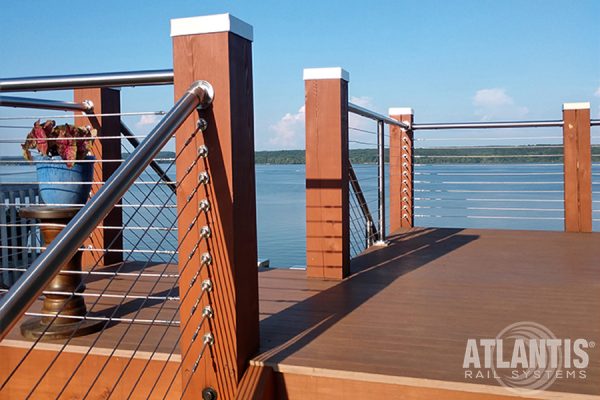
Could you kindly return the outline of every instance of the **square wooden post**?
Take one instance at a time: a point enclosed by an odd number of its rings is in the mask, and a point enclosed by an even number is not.
[[[93,145],[92,152],[97,160],[121,159],[122,154],[121,150],[120,131],[120,116],[93,116],[75,117],[75,126],[90,126],[97,131],[97,138]],[[121,112],[120,105],[120,90],[107,88],[74,89],[74,102],[81,102],[88,100],[92,102],[94,106],[92,114],[117,114]],[[121,231],[114,229],[96,229],[85,244],[97,249],[123,249],[123,240]],[[108,252],[103,257],[101,252],[84,252],[82,256],[82,268],[91,267],[97,263],[101,265],[108,265],[122,262],[124,253],[116,252]],[[94,167],[93,182],[105,182],[119,166],[120,162],[96,162]],[[102,223],[103,226],[123,226],[122,208],[117,207],[112,209]],[[100,189],[101,185],[93,184],[91,191],[93,195]],[[113,139],[102,139],[105,137],[116,137]]]
[[[414,225],[414,191],[413,187],[414,175],[413,167],[414,163],[413,157],[414,143],[412,130],[405,130],[397,126],[390,126],[390,228],[392,233],[400,229],[412,228]],[[389,108],[389,117],[412,126],[414,113],[412,108]]]
[[[216,390],[219,399],[232,399],[250,358],[258,349],[259,341],[258,286],[254,151],[252,63],[252,27],[229,14],[177,19],[171,21],[171,35],[173,39],[174,90],[176,100],[197,80],[206,80],[214,87],[215,97],[211,107],[190,116],[176,133],[176,150],[178,154],[176,172],[179,185],[177,196],[179,219],[179,250],[181,337],[182,375],[185,399],[199,399],[203,389],[210,387]],[[210,305],[214,311],[214,317],[206,321],[199,332],[202,306]],[[203,346],[202,335],[209,332],[214,336],[214,345],[206,350],[202,358],[198,357]],[[211,279],[213,291],[205,294],[199,304],[195,304],[200,295],[202,279]],[[207,129],[190,139],[197,126],[199,116],[207,121]],[[210,210],[206,213],[197,214],[203,199],[210,201]],[[201,255],[207,251],[213,259],[210,266],[202,265]],[[211,230],[211,237],[202,241],[201,230],[205,225]],[[198,151],[204,144],[209,150],[206,158],[198,159]],[[199,177],[204,172],[208,173],[209,183],[199,185]],[[196,271],[201,271],[199,278],[195,279]]]
[[[591,147],[590,124],[590,102],[585,103],[564,103],[563,108],[563,134],[564,156],[564,198],[565,220],[565,232],[592,232],[592,222]]]
[[[304,69],[305,93],[306,140],[306,237],[307,277],[312,278],[340,280],[349,275],[350,257],[349,230],[349,162],[348,135],[348,73],[341,68]]]

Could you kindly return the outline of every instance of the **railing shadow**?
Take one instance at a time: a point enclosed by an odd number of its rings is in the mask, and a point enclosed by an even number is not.
[[[398,279],[407,274],[477,239],[476,235],[461,234],[462,229],[427,228],[408,231],[391,236],[389,246],[370,249],[353,259],[351,265],[352,275],[343,281],[264,319],[261,323],[261,354],[254,360],[274,364],[282,361],[310,343],[335,324]]]

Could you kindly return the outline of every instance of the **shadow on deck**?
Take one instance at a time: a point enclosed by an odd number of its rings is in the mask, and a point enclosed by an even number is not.
[[[353,260],[351,277],[339,283],[307,281],[302,272],[273,270],[260,274],[261,298],[261,353],[251,362],[256,366],[267,366],[273,368],[279,398],[346,398],[350,396],[413,398],[504,398],[515,394],[500,386],[493,376],[477,378],[473,368],[473,378],[465,378],[463,363],[467,339],[495,338],[505,327],[523,320],[545,325],[558,338],[583,338],[596,342],[600,337],[600,320],[596,317],[600,304],[600,235],[555,232],[437,229],[415,229],[392,235],[389,247],[372,249]],[[572,398],[576,395],[600,395],[600,357],[592,347],[588,352],[590,360],[583,379],[563,376],[555,381],[547,392],[537,393],[542,398]]]
[[[600,234],[572,234],[559,232],[421,228],[397,233],[391,237],[389,247],[371,249],[353,260],[351,277],[341,282],[307,280],[304,271],[285,269],[261,269],[259,276],[261,325],[261,347],[244,379],[241,398],[262,398],[255,394],[260,385],[266,391],[263,399],[312,399],[381,398],[389,399],[448,398],[458,399],[507,398],[515,396],[492,377],[466,379],[463,364],[467,339],[495,338],[505,327],[520,321],[529,321],[544,325],[558,338],[583,338],[597,343],[600,338],[600,251]],[[48,368],[49,372],[35,394],[51,397],[73,373],[92,345],[91,354],[67,386],[65,394],[76,397],[82,388],[91,387],[99,369],[107,367],[92,393],[99,395],[127,370],[114,392],[117,397],[127,398],[142,370],[143,376],[133,398],[149,398],[149,388],[158,385],[152,397],[178,398],[181,392],[179,330],[176,325],[152,326],[141,324],[112,323],[102,335],[94,334],[73,339],[52,368],[48,367],[62,343],[43,343],[34,357],[24,363],[13,386],[0,394],[0,398],[15,398],[31,389],[25,383],[34,381]],[[565,373],[536,398],[596,398],[600,393],[600,355],[595,348],[590,348],[586,379],[567,377]],[[176,301],[148,301],[138,315],[139,300],[127,300],[120,307],[118,299],[105,298],[92,308],[93,313],[130,318],[171,320],[179,319]],[[143,278],[134,283],[131,277],[119,277],[113,281],[110,292],[177,296],[176,279]],[[31,345],[14,330],[2,344],[4,357],[0,367],[0,375],[5,376],[16,364]],[[176,272],[176,265],[157,264],[145,269],[146,273]],[[107,283],[102,280],[89,279],[87,283],[89,291],[100,291]],[[138,264],[130,264],[125,271],[140,269]],[[114,348],[116,356],[107,363],[107,356]],[[135,351],[133,364],[126,366]]]

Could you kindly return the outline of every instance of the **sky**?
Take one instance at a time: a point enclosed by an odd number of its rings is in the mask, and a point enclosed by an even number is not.
[[[256,149],[304,149],[304,88],[302,73],[303,68],[340,66],[350,72],[349,92],[351,101],[382,113],[390,107],[413,107],[417,123],[436,122],[560,119],[562,103],[588,100],[592,105],[592,118],[600,117],[600,0],[556,1],[510,0],[496,1],[292,1],[121,1],[104,0],[96,3],[77,1],[4,1],[0,11],[0,78],[172,68],[170,19],[228,12],[254,26],[253,58]],[[128,112],[166,110],[173,104],[172,87],[123,88],[122,109]],[[31,120],[1,120],[8,116],[43,116],[38,110],[0,109],[0,126],[31,125]],[[158,119],[151,116],[135,116],[126,120],[136,133],[147,133]],[[17,95],[70,100],[72,95],[67,91]],[[350,126],[374,131],[374,124],[352,116]],[[490,132],[449,132],[447,138],[476,137]],[[26,133],[18,128],[0,128],[0,135],[21,137]],[[359,141],[372,140],[372,135],[355,131],[350,135]],[[500,132],[515,139],[525,131],[511,131]],[[12,148],[2,146],[0,154],[12,154]]]

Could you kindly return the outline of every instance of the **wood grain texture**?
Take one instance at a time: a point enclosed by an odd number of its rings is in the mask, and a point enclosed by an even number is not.
[[[570,232],[592,232],[592,194],[591,178],[592,171],[591,156],[590,113],[589,109],[563,110],[564,167],[565,231]]]
[[[179,399],[181,395],[181,381],[175,377],[174,383],[167,393],[167,389],[174,375],[178,375],[178,362],[152,359],[148,364],[139,384],[135,384],[148,360],[144,358],[134,359],[125,370],[129,357],[117,356],[111,358],[97,381],[92,385],[99,372],[108,359],[106,354],[93,354],[87,357],[76,373],[74,369],[84,357],[84,352],[74,352],[67,350],[61,356],[32,394],[32,399],[56,399],[61,390],[65,387],[60,399],[82,399],[89,390],[88,399],[105,399],[112,390],[112,398],[125,399],[131,394],[131,399]],[[42,366],[50,365],[56,350],[36,348],[29,356],[10,381],[0,392],[0,400],[25,399],[45,370]],[[0,379],[4,380],[24,355],[28,347],[7,346],[3,343],[0,347],[2,358],[0,365]],[[122,371],[126,371],[116,386],[115,385]],[[71,383],[68,378],[75,373]]]
[[[90,117],[77,117],[73,120],[76,126],[90,126],[97,131],[98,139],[93,143],[92,153],[98,160],[121,159],[121,141],[117,139],[102,139],[102,137],[120,137],[120,116],[92,116]],[[120,100],[120,90],[105,88],[91,88],[87,89],[74,89],[74,102],[81,102],[90,100],[94,103],[93,114],[121,113]],[[117,230],[110,230],[96,229],[84,244],[100,249],[123,249],[123,240],[121,232]],[[99,252],[84,252],[82,259],[82,269],[90,268],[96,264],[101,265],[108,265],[123,261],[123,253],[114,252],[103,254]],[[96,182],[104,182],[114,173],[121,163],[95,163],[93,179]],[[123,226],[122,208],[113,208],[101,224],[105,226]],[[92,195],[100,189],[101,185],[92,185]]]
[[[306,202],[307,276],[311,278],[340,280],[349,275],[350,256],[349,233],[350,226],[349,207],[349,180],[348,135],[348,83],[340,79],[329,79],[325,80],[305,80],[306,140]]]
[[[413,154],[414,148],[413,131],[406,131],[397,126],[390,126],[390,217],[390,230],[393,232],[402,228],[410,228],[414,226],[414,191],[413,187],[414,175],[413,167],[414,163]],[[414,115],[408,114],[406,115],[391,115],[390,117],[399,121],[412,125]]]
[[[462,365],[467,338],[493,338],[506,326],[519,321],[532,321],[545,325],[559,338],[583,338],[599,343],[600,323],[596,316],[600,305],[600,272],[597,259],[600,237],[598,233],[577,234],[560,232],[459,229],[415,228],[390,234],[391,246],[371,250],[352,260],[353,275],[341,282],[305,279],[305,271],[259,268],[260,300],[260,350],[250,363],[256,367],[274,369],[275,398],[351,398],[353,392],[368,398],[398,398],[419,399],[442,398],[500,398],[511,395],[493,379],[467,380]],[[591,349],[586,380],[560,379],[537,398],[552,399],[581,399],[600,396],[600,359],[597,349]],[[163,362],[172,349],[177,351],[169,360],[177,363],[182,357],[177,348],[178,328],[171,327],[162,341],[163,327],[152,327],[135,358],[144,359],[157,346]],[[260,369],[254,369],[241,379],[241,393],[268,393],[270,378]],[[119,347],[119,358],[130,358],[147,327],[135,324]],[[117,323],[109,327],[97,343],[94,354],[110,350],[127,325]],[[5,347],[21,340],[17,326],[0,346],[0,361],[6,358]],[[157,314],[161,303],[153,302],[142,310],[139,318],[151,318]],[[153,281],[146,277],[133,288],[134,295],[148,293]],[[177,311],[176,303],[166,305],[157,316],[162,319],[171,318]],[[109,293],[126,290],[132,283],[132,279],[118,279]],[[75,338],[71,344],[86,349],[97,336]],[[93,310],[101,314],[111,311],[115,300],[107,300]],[[118,312],[119,316],[128,317],[137,309],[133,301]],[[166,291],[174,282],[163,280],[154,293],[177,295]],[[96,291],[107,284],[101,280],[87,281],[88,291]],[[17,385],[31,385],[34,376],[18,374]],[[37,368],[46,368],[50,360],[33,357]],[[158,264],[148,268],[145,272],[157,272],[165,266]],[[131,264],[124,270],[135,271],[140,265]],[[115,364],[115,370],[123,369],[122,364]],[[168,271],[175,271],[177,266],[169,266]]]
[[[212,206],[207,215],[200,218],[191,232],[187,232],[188,227],[180,223],[180,286],[187,288],[199,266],[199,256],[187,261],[198,240],[198,230],[206,223],[212,231],[211,239],[200,243],[198,255],[207,250],[213,257],[213,266],[203,269],[199,279],[181,305],[181,313],[190,321],[182,331],[181,347],[184,385],[192,380],[184,398],[195,398],[206,385],[215,388],[221,398],[233,398],[250,357],[258,349],[258,287],[254,158],[252,59],[251,42],[234,34],[221,33],[173,37],[175,99],[179,98],[195,80],[207,80],[215,89],[215,98],[211,107],[189,117],[176,134],[176,145],[181,154],[177,167],[178,179],[181,183],[177,195],[180,221],[192,221],[202,199],[207,198]],[[214,285],[213,293],[204,297],[200,307],[208,303],[214,308],[214,318],[204,325],[201,335],[210,330],[215,338],[215,345],[205,353],[196,372],[191,371],[202,346],[202,341],[191,341],[200,320],[200,313],[190,313],[199,293],[201,279],[210,278]],[[185,142],[194,130],[199,116],[208,121],[208,129],[194,139],[191,145],[186,147]],[[186,169],[193,164],[200,144],[205,144],[209,150],[208,158],[201,160],[187,176]],[[200,171],[208,171],[211,183],[194,193]]]
[[[469,384],[473,383],[500,388],[495,379],[467,380],[462,365],[467,338],[493,338],[508,325],[521,321],[534,321],[547,327],[559,338],[583,338],[597,342],[600,338],[600,321],[595,316],[600,305],[600,271],[597,260],[597,249],[600,245],[600,234],[569,234],[562,232],[515,231],[460,229],[415,228],[390,236],[391,246],[371,250],[352,260],[352,276],[332,286],[316,288],[287,279],[285,289],[275,292],[261,285],[261,353],[253,362],[270,366],[277,371],[293,367],[309,369],[314,376],[317,369],[337,372],[339,377],[352,380],[355,373],[361,373]],[[592,349],[586,380],[557,380],[549,390],[555,392],[600,395],[600,358]],[[266,281],[271,272],[260,273],[261,281]]]

